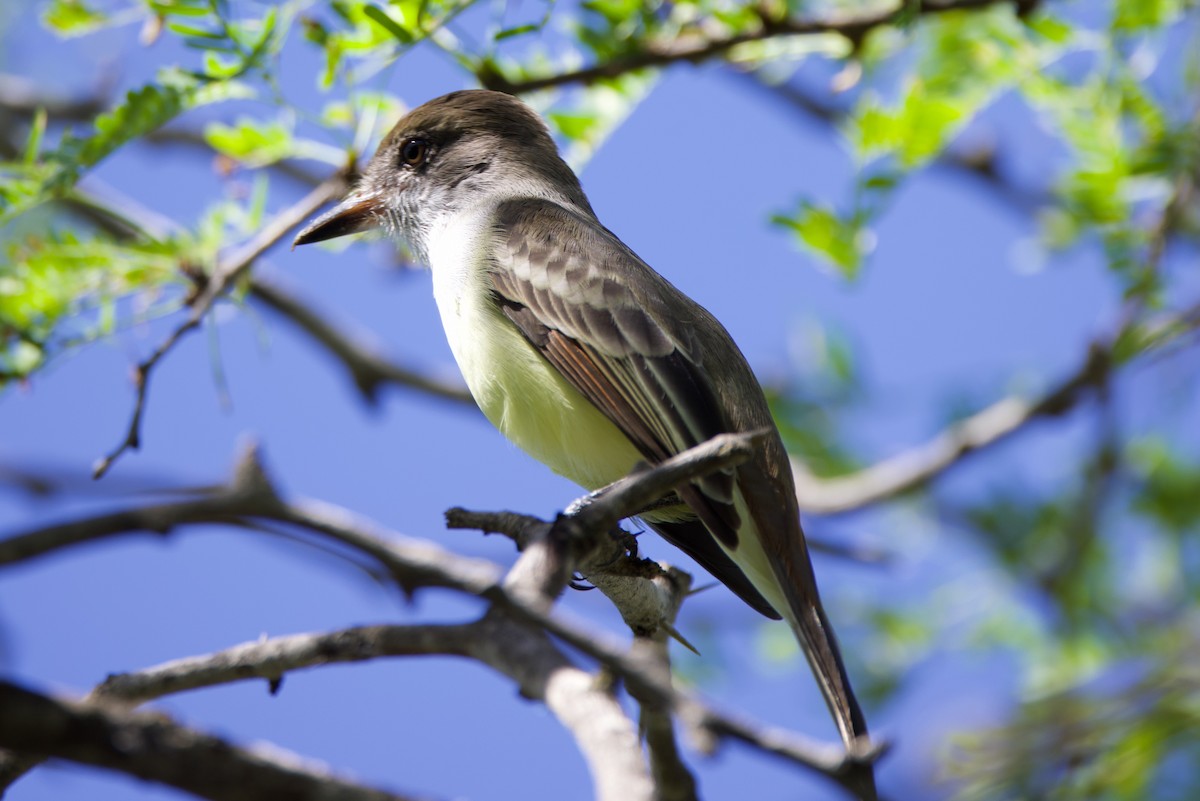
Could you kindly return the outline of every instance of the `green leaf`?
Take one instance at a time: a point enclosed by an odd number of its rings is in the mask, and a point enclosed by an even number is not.
[[[160,0],[151,0],[150,7],[155,13],[164,16],[206,17],[213,13],[211,5],[205,0],[174,0],[174,2],[164,2]]]
[[[851,120],[851,139],[857,153],[863,161],[885,155],[897,155],[901,167],[908,169],[923,165],[938,155],[952,137],[973,115],[980,104],[976,98],[965,99],[930,92],[921,80],[914,80],[909,86],[899,107],[894,110],[887,109],[875,99],[865,100]]]
[[[602,16],[610,22],[622,22],[637,16],[642,4],[637,0],[589,0],[583,3],[583,7]]]
[[[193,90],[150,84],[129,92],[121,103],[95,120],[93,135],[82,138],[67,134],[51,159],[61,167],[55,181],[55,189],[62,189],[73,182],[80,171],[95,165],[119,146],[156,129],[189,107]]]
[[[225,38],[224,32],[217,30],[212,30],[175,22],[169,22],[165,24],[169,30],[180,36],[208,40],[219,41]]]
[[[426,4],[426,0],[392,0],[392,5],[397,8],[401,16],[403,23],[407,30],[419,32],[422,13]]]
[[[140,290],[148,291],[146,310],[177,306],[181,293],[163,293],[162,288],[179,283],[178,267],[190,245],[186,239],[163,242],[144,240],[120,244],[105,236],[81,237],[71,233],[52,234],[26,237],[6,245],[0,264],[0,379],[28,376],[59,352],[77,343],[104,335],[123,320],[132,320],[132,306],[119,313],[113,306],[113,299]]]
[[[54,0],[42,15],[43,24],[61,36],[66,37],[82,36],[90,33],[107,23],[108,17],[104,13],[93,8],[82,0]]]
[[[34,165],[41,150],[41,145],[47,124],[48,116],[44,108],[39,108],[34,115],[24,149],[24,162],[26,166]]]
[[[232,82],[200,84],[177,73],[163,73],[162,83],[146,85],[129,92],[118,106],[97,117],[92,133],[83,137],[70,133],[64,135],[57,148],[18,174],[13,174],[0,191],[0,223],[70,189],[85,170],[94,167],[120,146],[151,132],[188,109],[234,97],[247,97],[252,93],[246,86]]]
[[[407,45],[415,39],[412,34],[393,19],[382,9],[374,5],[366,5],[362,8],[364,14],[402,43]]]
[[[1133,501],[1134,510],[1154,521],[1165,530],[1179,534],[1196,530],[1200,523],[1200,463],[1184,461],[1163,439],[1147,438],[1130,446],[1129,457],[1139,475],[1141,486]]]
[[[1063,45],[1070,41],[1074,33],[1074,28],[1068,23],[1059,18],[1046,13],[1036,13],[1025,19],[1026,26],[1039,36],[1052,44]]]
[[[38,204],[69,189],[84,171],[93,167],[121,146],[153,131],[186,110],[213,102],[251,96],[249,87],[232,82],[198,83],[176,73],[164,73],[161,83],[149,84],[128,93],[122,102],[95,120],[93,132],[89,136],[65,135],[57,148],[19,176],[11,176],[13,183],[0,190],[0,224]]]
[[[323,124],[333,127],[350,128],[358,124],[360,118],[367,116],[373,117],[384,123],[398,119],[406,111],[406,106],[398,97],[386,93],[361,90],[353,93],[348,100],[340,100],[327,104],[321,113],[320,119]]]
[[[1181,12],[1180,0],[1117,0],[1112,23],[1112,27],[1115,32],[1127,34],[1160,27],[1169,23]]]
[[[495,34],[494,41],[500,41],[533,32],[541,30],[542,25],[535,23],[530,23],[509,28],[502,30]]]
[[[557,129],[567,138],[573,140],[587,140],[599,121],[598,115],[584,112],[552,112],[548,116]]]
[[[22,340],[17,342],[3,354],[3,363],[6,371],[20,375],[28,375],[41,365],[44,359],[44,350],[34,343]]]
[[[240,117],[234,126],[212,122],[204,129],[204,136],[207,143],[219,152],[232,158],[256,167],[274,163],[292,155],[293,145],[293,132],[291,126],[278,121],[265,122],[249,117]]]
[[[856,219],[844,220],[829,207],[805,201],[794,217],[778,215],[772,218],[774,222],[789,228],[806,248],[832,265],[849,281],[858,277],[867,248],[869,236]]]
[[[215,80],[223,80],[232,78],[244,71],[244,61],[238,54],[224,55],[211,48],[205,51],[203,59],[205,75]]]

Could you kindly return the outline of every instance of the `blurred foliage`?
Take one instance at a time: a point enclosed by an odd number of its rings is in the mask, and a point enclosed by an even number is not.
[[[961,799],[973,801],[987,799],[1071,798],[1176,801],[1193,798],[1200,781],[1200,741],[1194,735],[1200,720],[1200,676],[1196,669],[1195,637],[1161,644],[1161,655],[1172,657],[1113,687],[1080,687],[1042,697],[1031,697],[1022,705],[1015,719],[1000,728],[961,736],[951,749],[947,761],[949,775],[962,781]]]
[[[1200,22],[1194,0],[972,3],[969,9],[936,13],[907,1],[890,23],[856,27],[845,21],[878,17],[883,4],[833,0],[813,3],[718,0],[545,2],[487,5],[464,0],[44,0],[40,19],[64,41],[116,26],[139,25],[144,46],[168,37],[184,55],[94,118],[72,112],[0,114],[0,224],[5,240],[0,268],[0,382],[28,379],[59,353],[186,304],[221,252],[260,226],[272,177],[304,160],[335,168],[353,162],[407,105],[375,77],[418,45],[438,49],[462,69],[465,83],[519,90],[548,117],[573,164],[580,166],[647,95],[661,69],[683,60],[716,59],[765,83],[813,92],[811,108],[833,125],[847,152],[853,178],[838,199],[798,196],[772,220],[803,249],[845,281],[870,281],[872,255],[889,247],[875,233],[911,177],[940,165],[973,173],[1035,220],[1043,260],[1071,251],[1089,254],[1126,298],[1109,369],[1123,371],[1192,342],[1200,314],[1187,292],[1200,236]],[[1200,567],[1200,463],[1184,444],[1160,433],[1126,432],[1113,422],[1116,390],[1101,395],[1097,427],[1072,470],[1045,487],[1007,480],[967,501],[924,497],[941,518],[969,535],[990,569],[905,607],[861,600],[856,652],[867,696],[884,703],[914,669],[948,646],[1012,654],[1020,693],[1008,723],[963,735],[944,756],[945,775],[963,799],[1182,799],[1199,795],[1196,660]],[[91,171],[118,152],[135,150],[165,126],[195,133],[221,171],[254,175],[252,197],[213,200],[206,215],[168,232],[148,230],[89,186]],[[785,441],[817,476],[845,476],[866,463],[847,433],[846,417],[882,393],[866,381],[850,337],[817,325],[806,336],[795,377],[767,389]],[[1013,107],[1054,158],[1031,173],[1010,169],[1022,156],[987,140],[993,104]],[[298,105],[276,81],[282,55],[295,49],[317,54],[323,109]],[[787,25],[824,19],[843,22],[790,37]],[[1192,256],[1191,274],[1166,265],[1171,250]],[[206,104],[230,104],[200,120],[191,112]]]

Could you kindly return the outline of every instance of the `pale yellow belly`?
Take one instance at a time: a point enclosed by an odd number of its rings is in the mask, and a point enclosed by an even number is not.
[[[466,286],[454,287],[458,292],[440,292],[435,274],[435,294],[449,343],[470,391],[487,418],[517,446],[558,473],[589,489],[597,489],[626,475],[642,457],[633,445],[614,425],[547,362],[483,292],[462,291]]]
[[[555,471],[588,489],[597,489],[628,474],[641,457],[632,444],[617,427],[572,386],[504,319],[493,330],[479,362],[472,366],[472,376],[467,381],[484,414],[502,433],[523,450]]]

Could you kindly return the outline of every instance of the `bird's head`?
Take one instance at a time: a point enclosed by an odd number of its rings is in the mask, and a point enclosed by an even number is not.
[[[561,158],[545,124],[526,104],[508,94],[484,90],[465,90],[441,96],[409,112],[394,126],[364,170],[361,182],[340,205],[311,222],[293,241],[297,246],[380,227],[406,240],[421,260],[425,260],[427,235],[444,218],[483,203],[514,197],[546,197],[590,212],[590,207],[574,173]]]

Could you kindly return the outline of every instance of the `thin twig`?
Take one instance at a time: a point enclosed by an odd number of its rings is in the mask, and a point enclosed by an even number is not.
[[[309,218],[326,203],[343,193],[347,185],[342,174],[335,174],[310,192],[304,198],[278,214],[257,234],[220,261],[201,294],[193,303],[187,319],[173,330],[148,357],[137,365],[134,372],[135,404],[125,436],[118,446],[97,462],[93,470],[93,478],[101,478],[119,457],[128,450],[139,448],[142,419],[146,404],[149,378],[153,370],[164,356],[169,353],[182,337],[197,327],[214,304],[263,253],[287,235],[289,231]]]
[[[832,13],[822,18],[806,19],[786,17],[778,20],[764,14],[761,25],[757,29],[732,35],[711,37],[702,35],[676,37],[666,42],[647,42],[632,52],[592,66],[525,80],[510,81],[491,68],[477,70],[476,77],[484,87],[515,94],[523,94],[570,84],[587,85],[651,67],[660,67],[682,62],[697,64],[723,55],[739,45],[781,37],[837,33],[857,43],[872,29],[898,23],[913,14],[928,15],[961,10],[976,10],[1003,3],[1011,3],[1025,14],[1037,4],[1035,0],[924,0],[918,4],[902,3],[890,10],[849,13]]]

